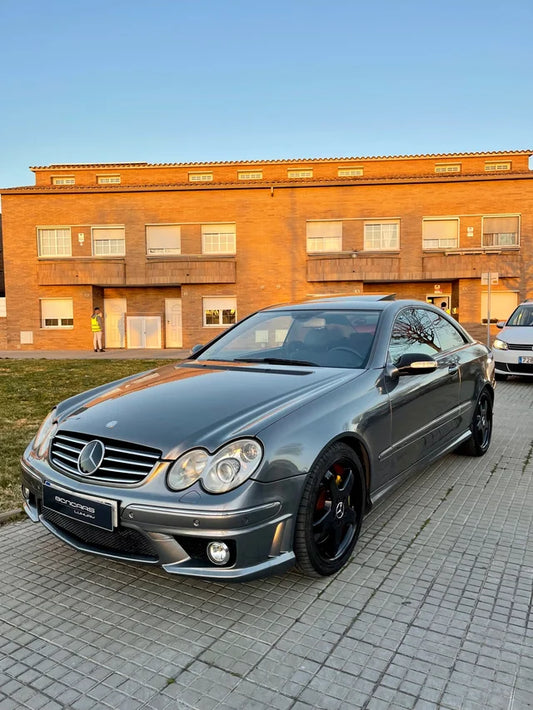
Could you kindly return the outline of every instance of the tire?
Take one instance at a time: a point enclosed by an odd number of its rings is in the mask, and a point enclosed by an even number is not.
[[[492,399],[488,391],[484,390],[480,395],[475,409],[470,427],[471,431],[471,437],[459,447],[458,451],[460,454],[478,457],[484,455],[487,451],[491,441],[493,418],[493,406]]]
[[[358,458],[351,448],[342,443],[336,443],[327,448],[318,458],[310,469],[297,516],[294,543],[294,549],[298,568],[306,575],[315,577],[331,575],[339,571],[346,563],[351,555],[359,535],[365,508],[366,492],[365,478],[362,466]]]

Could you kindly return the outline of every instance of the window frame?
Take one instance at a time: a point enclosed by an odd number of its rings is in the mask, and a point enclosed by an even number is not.
[[[515,249],[520,247],[521,229],[521,214],[517,213],[518,214],[483,215],[481,222],[481,244],[482,248],[491,249]],[[511,219],[516,217],[517,223],[517,232],[485,232],[485,220],[496,219]],[[486,244],[485,235],[488,234],[501,236],[508,234],[515,234],[515,241],[511,244],[500,243]]]
[[[210,328],[228,328],[237,322],[237,300],[236,296],[204,296],[202,299],[202,317],[203,327]],[[207,312],[219,310],[218,323],[211,323],[207,322]],[[224,322],[224,312],[233,310],[233,319],[229,322]]]
[[[188,181],[197,183],[212,182],[214,177],[212,171],[198,171],[194,172],[188,172]]]
[[[91,238],[92,256],[98,258],[124,257],[126,253],[125,226],[123,225],[97,225],[91,227]],[[115,252],[111,251],[104,253],[97,253],[95,247],[96,241],[102,242],[107,241],[110,243],[113,241],[118,242],[122,242],[123,248],[121,252]],[[122,232],[122,239],[107,239],[95,240],[95,231],[99,230],[117,230]]]
[[[120,174],[115,174],[111,175],[96,175],[97,184],[101,185],[108,184],[121,184],[121,178]]]
[[[239,170],[238,173],[238,180],[246,181],[249,180],[263,180],[263,171],[261,170],[254,171],[250,170]]]
[[[72,258],[72,230],[70,226],[39,226],[36,228],[37,232],[37,252],[38,258]],[[41,232],[56,232],[55,239],[56,237],[56,251],[58,246],[57,239],[57,231],[63,231],[68,232],[68,250],[63,253],[44,253],[42,247],[42,237]]]
[[[507,171],[511,170],[512,165],[511,161],[501,160],[503,161],[486,161],[484,167],[485,172],[492,172]]]
[[[44,297],[39,299],[40,303],[40,328],[48,330],[52,329],[57,330],[66,330],[74,328],[73,305],[73,298],[48,298]],[[51,302],[55,302],[57,303],[62,302],[66,304],[70,304],[70,308],[67,307],[67,315],[61,315],[57,316],[58,324],[48,325],[44,322],[47,320],[52,320],[52,318],[46,318],[43,309],[43,305]],[[72,321],[69,323],[61,323],[65,320]]]
[[[435,165],[434,172],[437,174],[451,174],[455,173],[456,174],[461,172],[462,168],[462,163],[439,163]]]
[[[219,223],[209,223],[201,225],[202,241],[202,255],[221,255],[232,256],[236,255],[236,224],[232,222],[221,222]],[[217,227],[223,227],[226,226],[234,228],[231,234],[233,238],[233,244],[231,244],[225,249],[222,248],[222,241],[220,238],[225,234],[230,234],[230,232],[215,232],[209,233],[207,229]],[[213,237],[218,234],[219,240],[219,249],[207,249],[206,246],[207,242],[206,237]]]
[[[313,178],[313,168],[287,168],[287,178],[292,179],[298,179]]]
[[[145,225],[145,239],[146,253],[147,257],[160,257],[181,255],[181,225],[173,223],[154,223]],[[149,228],[170,228],[174,227],[178,229],[177,238],[177,247],[152,247],[152,249],[158,249],[157,253],[151,253],[149,245]]]
[[[74,185],[76,182],[75,176],[67,175],[65,176],[52,176],[51,181],[54,186]]]
[[[361,166],[347,166],[345,167],[338,167],[337,174],[338,177],[358,177],[363,176],[364,172],[364,168]]]
[[[308,220],[306,223],[306,249],[308,254],[323,253],[335,253],[342,252],[343,240],[343,220]],[[340,225],[340,234],[336,235],[309,235],[310,227],[323,224],[336,225]],[[339,245],[335,248],[325,248],[326,241],[331,241],[333,240],[337,240]],[[318,240],[322,240],[323,248],[317,248],[316,241]],[[311,248],[310,243],[312,239],[316,245]]]
[[[363,229],[363,250],[367,252],[398,252],[400,249],[400,226],[401,222],[400,219],[392,219],[380,218],[378,219],[365,219]],[[367,246],[367,227],[375,226],[379,225],[381,228],[385,225],[396,225],[396,239],[397,243],[396,246],[383,246],[383,229],[380,230],[380,238],[381,246]]]
[[[455,249],[459,248],[460,240],[460,217],[445,216],[447,217],[422,217],[422,249],[425,251],[442,251],[448,249]],[[426,242],[430,239],[424,236],[424,225],[431,222],[456,222],[457,229],[456,230],[455,245],[442,245],[439,243],[450,239],[445,237],[431,238],[432,241],[439,241],[438,246],[426,246]]]

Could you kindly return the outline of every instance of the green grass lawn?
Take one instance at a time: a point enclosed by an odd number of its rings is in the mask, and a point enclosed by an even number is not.
[[[0,364],[0,513],[21,507],[19,476],[19,460],[26,446],[36,432],[41,422],[54,405],[66,398],[89,388],[139,372],[167,364],[160,360],[56,360],[34,359],[15,360],[1,359]]]

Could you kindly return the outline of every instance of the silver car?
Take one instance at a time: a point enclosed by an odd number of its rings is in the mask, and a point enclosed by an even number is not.
[[[518,306],[513,312],[507,321],[498,322],[496,326],[502,330],[493,343],[493,353],[496,371],[496,378],[503,380],[510,375],[517,375],[529,377],[533,377],[533,300],[527,300]]]
[[[244,580],[286,570],[295,564],[307,575],[333,575],[348,562],[357,540],[365,511],[416,470],[459,448],[464,454],[482,456],[491,441],[494,392],[494,366],[489,348],[473,340],[447,313],[421,302],[362,297],[326,299],[265,309],[247,317],[186,360],[102,386],[59,403],[48,416],[22,457],[22,488],[26,513],[64,542],[79,550],[116,559],[162,566],[169,573],[225,580]]]

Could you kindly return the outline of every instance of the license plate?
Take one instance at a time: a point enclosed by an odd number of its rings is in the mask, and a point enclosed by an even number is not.
[[[533,356],[520,356],[518,359],[519,363],[522,364],[533,364]]]
[[[111,531],[118,525],[118,506],[116,501],[87,495],[80,495],[66,489],[45,482],[43,489],[43,506],[48,509],[57,512],[70,518],[100,528]]]

